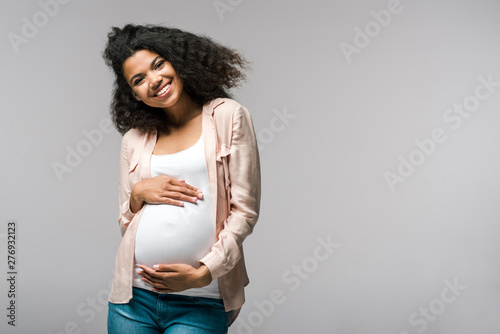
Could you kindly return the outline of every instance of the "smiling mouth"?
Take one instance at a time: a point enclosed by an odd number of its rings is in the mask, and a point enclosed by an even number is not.
[[[164,95],[169,89],[171,85],[171,81],[170,83],[166,84],[163,88],[154,95],[154,97],[158,97]]]

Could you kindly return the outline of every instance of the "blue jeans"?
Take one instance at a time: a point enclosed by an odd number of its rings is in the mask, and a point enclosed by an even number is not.
[[[114,304],[108,301],[108,311],[107,326],[108,334],[207,334],[228,333],[229,312],[225,311],[222,299],[189,296],[161,293],[133,286],[133,298],[126,304]]]

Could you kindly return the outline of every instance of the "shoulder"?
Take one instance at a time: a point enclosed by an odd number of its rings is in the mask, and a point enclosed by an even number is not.
[[[249,114],[248,109],[235,100],[230,98],[218,98],[211,101],[212,106],[213,104],[215,118],[219,118],[232,119],[236,117],[241,117],[241,114]]]
[[[214,106],[215,110],[229,110],[238,108],[241,106],[240,103],[233,99],[229,98],[217,98],[211,101]]]
[[[144,132],[142,132],[136,128],[130,128],[123,136],[123,140],[130,141],[139,140],[143,138],[148,134]]]
[[[123,135],[122,140],[122,148],[127,149],[133,149],[136,145],[137,143],[142,142],[143,142],[143,138],[148,134],[135,128],[131,128]]]

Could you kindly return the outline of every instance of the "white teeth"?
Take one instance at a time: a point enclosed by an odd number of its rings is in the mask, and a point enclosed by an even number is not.
[[[159,96],[163,94],[167,91],[170,86],[170,84],[167,84],[164,88],[157,93],[156,96]]]

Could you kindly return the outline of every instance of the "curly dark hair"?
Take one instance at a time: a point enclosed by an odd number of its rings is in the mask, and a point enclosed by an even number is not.
[[[141,25],[127,24],[122,28],[112,27],[112,31],[108,33],[108,41],[102,55],[106,64],[112,68],[115,74],[115,78],[111,108],[112,120],[116,128],[122,135],[132,128],[136,128],[143,132],[149,132],[154,129],[160,132],[169,133],[169,122],[163,109],[151,107],[133,97],[132,90],[126,81],[123,71],[123,63],[137,51],[146,50],[156,53],[170,62],[183,84],[183,88],[195,103],[202,105],[215,98],[233,98],[228,91],[231,87],[238,86],[240,79],[245,81],[246,77],[242,70],[248,69],[250,62],[235,50],[224,46],[206,36],[198,35],[175,28],[153,25]]]

